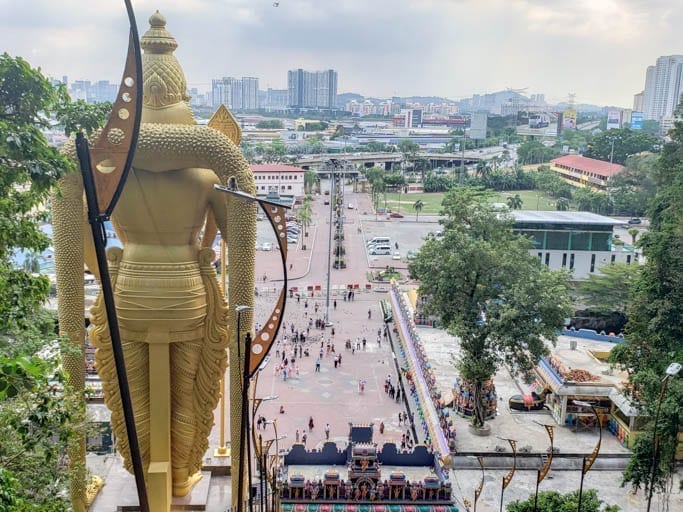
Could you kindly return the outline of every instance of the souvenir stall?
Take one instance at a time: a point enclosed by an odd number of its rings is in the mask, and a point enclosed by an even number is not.
[[[584,401],[594,404],[601,417],[601,426],[606,427],[608,422],[611,404],[610,393],[614,387],[614,383],[605,379],[600,375],[596,375],[587,370],[576,368],[571,368],[557,355],[552,355],[546,358],[542,358],[536,368],[536,378],[533,385],[535,393],[542,394],[546,388],[550,389],[546,401],[554,419],[560,425],[571,427],[575,430],[590,429],[596,427],[596,419],[591,409],[575,405],[573,401]]]

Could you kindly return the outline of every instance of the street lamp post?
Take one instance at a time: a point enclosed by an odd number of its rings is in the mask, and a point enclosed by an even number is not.
[[[510,444],[512,450],[513,456],[513,464],[511,469],[508,474],[503,476],[501,489],[500,502],[500,512],[504,511],[503,510],[503,506],[504,492],[507,487],[510,483],[513,477],[516,470],[516,440],[498,437],[500,439],[506,441]]]
[[[599,413],[593,404],[585,401],[577,400],[573,400],[573,404],[583,407],[590,408],[595,416],[598,424],[599,437],[598,441],[592,452],[589,456],[583,458],[582,470],[579,491],[577,512],[581,512],[583,488],[585,475],[591,468],[598,456],[601,444],[602,434],[601,421]]]
[[[245,343],[245,351],[243,365],[241,415],[241,424],[239,454],[238,494],[238,505],[243,511],[244,485],[245,468],[249,473],[249,484],[251,484],[251,467],[248,461],[246,468],[244,459],[249,457],[249,447],[244,445],[248,443],[248,435],[246,435],[248,428],[247,406],[248,398],[248,382],[251,336],[248,331]],[[238,305],[234,308],[237,313],[237,338],[238,360],[243,361],[240,353],[241,337],[241,314],[251,309],[251,307],[246,305]],[[251,500],[249,500],[251,511]],[[245,456],[245,447],[246,449],[246,457]]]
[[[328,258],[327,279],[326,301],[325,318],[325,326],[329,323],[330,290],[331,270],[333,227],[333,213],[336,201],[334,200],[336,184],[336,161],[331,161],[328,163],[332,166],[331,175],[330,207],[329,216]]]
[[[550,469],[552,463],[553,455],[553,445],[554,433],[552,425],[541,424],[537,422],[537,424],[542,425],[545,429],[549,437],[550,441],[549,453],[548,457],[541,468],[537,473],[537,478],[534,501],[534,512],[538,511],[537,510],[537,502],[538,496],[539,486],[542,481],[546,476]]]
[[[658,464],[659,452],[658,448],[659,441],[657,433],[658,423],[661,406],[665,395],[669,378],[677,375],[683,366],[679,363],[671,363],[667,368],[665,372],[666,374],[662,381],[659,398],[656,411],[654,423],[653,446],[653,454],[650,471],[647,508],[647,512],[650,512],[652,498],[654,489],[654,482],[656,470]]]

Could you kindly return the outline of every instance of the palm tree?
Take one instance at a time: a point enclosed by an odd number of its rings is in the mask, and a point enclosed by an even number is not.
[[[419,214],[421,211],[424,205],[423,201],[418,199],[413,205],[414,210],[415,208],[416,214],[416,222],[420,221],[419,220]]]
[[[568,211],[569,209],[569,201],[567,198],[563,197],[559,197],[557,200],[556,205],[556,210],[559,211]]]
[[[488,176],[491,172],[491,168],[488,164],[486,160],[481,159],[477,162],[475,170],[475,175],[480,176],[478,177],[484,178]]]
[[[515,196],[508,196],[507,199],[507,204],[510,209],[521,209],[523,202],[519,194],[515,194]]]
[[[307,170],[304,174],[304,187],[305,193],[310,194],[314,191],[313,190],[320,180],[319,175],[314,171]]]
[[[639,234],[639,230],[636,228],[631,228],[628,230],[628,234],[631,235],[632,239],[632,245],[635,246],[636,244],[637,238]]]

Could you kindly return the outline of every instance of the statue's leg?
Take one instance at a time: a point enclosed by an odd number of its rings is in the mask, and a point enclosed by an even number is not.
[[[201,476],[195,474],[197,463],[192,460],[193,449],[197,439],[200,407],[195,407],[194,398],[195,386],[202,384],[197,381],[197,373],[202,351],[203,340],[171,343],[171,373],[172,377],[171,400],[172,407],[171,418],[171,432],[173,491],[174,496],[185,496]]]
[[[130,393],[134,413],[137,435],[143,462],[143,468],[147,468],[150,458],[150,425],[149,376],[149,359],[148,344],[136,341],[123,341],[123,347]],[[129,455],[127,438],[124,434],[126,451]],[[119,436],[119,443],[123,440]]]

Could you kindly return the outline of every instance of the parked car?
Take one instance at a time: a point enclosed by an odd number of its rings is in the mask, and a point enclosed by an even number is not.
[[[404,215],[401,214],[397,212],[392,212],[390,215],[390,217],[395,218],[404,218]]]
[[[294,244],[298,243],[298,237],[294,237],[289,236],[287,237],[287,241],[288,243],[292,243]]]
[[[640,218],[632,218],[628,220],[628,224],[634,225],[638,225],[642,222]]]
[[[353,203],[348,203],[348,209],[354,209],[354,207]]]
[[[409,250],[406,255],[406,259],[411,260],[415,259],[417,252],[413,250]]]
[[[399,251],[395,251],[392,256],[392,260],[401,260],[401,255]]]
[[[264,242],[261,247],[262,250],[265,251],[271,251],[273,247],[272,243],[270,242]]]

